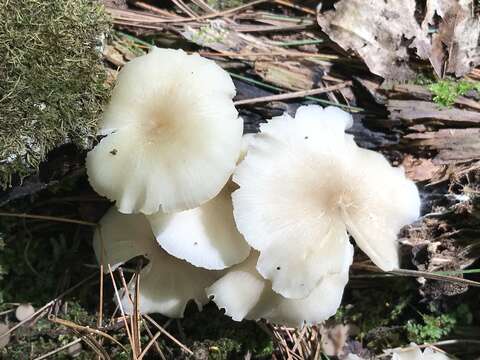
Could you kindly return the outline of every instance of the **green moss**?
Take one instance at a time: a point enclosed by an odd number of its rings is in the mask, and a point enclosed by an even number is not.
[[[64,234],[44,237],[40,234],[36,234],[34,238],[29,232],[16,228],[19,233],[11,236],[5,248],[0,253],[0,265],[5,272],[4,278],[0,280],[0,288],[5,302],[32,302],[39,305],[52,299],[57,291],[59,282],[65,273],[65,264],[75,265],[75,275],[84,276],[86,270],[81,267],[81,262],[90,258],[86,252],[91,250],[81,243],[81,239],[74,239],[73,241]]]
[[[4,348],[0,350],[0,359],[21,360],[28,358],[32,359],[47,353],[69,343],[79,337],[69,330],[49,321],[45,317],[28,326],[20,327],[16,332],[10,343]],[[68,315],[60,313],[59,316],[72,321],[75,316],[85,317],[87,313],[77,302],[68,302],[65,307],[68,308]],[[95,358],[95,353],[86,346],[83,346],[83,350],[75,359],[84,360]],[[56,354],[55,359],[71,359],[67,349]],[[96,319],[90,315],[88,323],[92,324]]]
[[[237,322],[222,314],[213,304],[208,304],[201,313],[192,309],[194,311],[187,313],[182,321],[182,326],[190,341],[193,342],[192,350],[194,350],[196,358],[207,358],[218,360],[236,358],[243,358],[247,352],[251,353],[253,357],[270,357],[273,351],[273,343],[271,338],[260,328],[256,322],[250,321]]]
[[[245,4],[248,1],[240,0],[207,0],[207,4],[212,7],[218,10],[224,10],[234,8]]]
[[[40,162],[44,160],[48,151],[61,144],[72,142],[84,148],[89,146],[94,135],[101,107],[108,94],[105,84],[106,73],[102,63],[99,48],[106,33],[109,29],[108,20],[103,8],[98,2],[91,0],[23,0],[1,2],[0,7],[0,87],[0,187],[4,188],[10,185],[14,173],[22,177],[36,171]]]
[[[453,105],[459,96],[463,96],[468,92],[472,90],[480,91],[480,82],[473,82],[461,80],[462,81],[442,80],[427,87],[432,92],[433,96],[433,101],[440,105],[445,107],[449,107]]]
[[[452,332],[457,324],[469,325],[472,321],[472,314],[467,305],[463,304],[456,309],[451,313],[442,314],[437,316],[434,315],[422,314],[422,321],[418,322],[413,320],[409,320],[406,325],[406,328],[409,340],[418,344],[425,343],[432,343],[438,341]]]
[[[334,317],[337,322],[352,323],[359,327],[359,338],[362,339],[369,333],[376,328],[382,328],[396,325],[400,317],[404,314],[411,299],[411,294],[409,296],[410,284],[402,279],[395,279],[395,287],[391,288],[386,287],[382,289],[354,290],[351,293],[351,305],[341,306]]]
[[[33,359],[66,345],[79,337],[79,334],[66,327],[62,326],[50,321],[44,317],[28,326],[23,326],[16,330],[9,344],[4,348],[0,350],[0,359],[18,360]],[[76,301],[69,301],[64,303],[58,315],[61,318],[85,326],[87,325],[94,326],[96,322],[96,315],[91,315]],[[109,341],[105,341],[102,346],[112,359],[118,360],[131,359],[131,354],[127,353],[119,347]],[[82,342],[82,349],[75,357],[75,359],[82,360],[97,359],[95,352],[84,342]],[[72,359],[68,352],[68,348],[55,354],[51,359],[64,360]],[[128,340],[125,336],[112,333],[112,336],[124,344],[129,350]]]
[[[192,41],[197,44],[202,46],[206,46],[214,44],[223,42],[228,32],[220,26],[212,24],[207,24],[209,25],[204,25],[199,28],[192,36]]]

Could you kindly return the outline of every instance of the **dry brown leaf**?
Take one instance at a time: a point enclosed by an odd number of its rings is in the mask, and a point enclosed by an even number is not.
[[[274,85],[291,90],[307,90],[317,86],[318,81],[322,78],[323,73],[319,68],[317,62],[309,59],[281,61],[272,61],[271,54],[282,55],[287,55],[293,52],[280,46],[270,43],[263,38],[258,37],[237,31],[237,28],[228,23],[224,20],[218,19],[209,22],[199,27],[195,26],[185,25],[183,29],[180,33],[184,38],[201,46],[212,49],[220,53],[227,54],[234,59],[241,58],[252,63],[254,72],[264,80]]]
[[[273,83],[290,90],[300,90],[311,89],[318,86],[317,82],[322,78],[323,74],[318,68],[306,65],[305,63],[294,61],[288,61],[275,63],[270,61],[256,61],[254,65],[254,69],[256,73],[269,83]]]
[[[407,49],[409,43],[416,48],[419,56],[424,57],[430,53],[430,42],[423,32],[419,24],[415,19],[416,0],[387,0],[383,1],[347,0],[342,0],[335,4],[335,11],[319,12],[317,19],[323,31],[327,33],[331,39],[341,46],[345,50],[352,49],[358,53],[372,72],[388,80],[404,80],[411,79],[415,74],[408,64],[409,56]]]
[[[344,348],[347,342],[349,336],[354,334],[359,330],[355,326],[347,324],[347,325],[340,324],[333,326],[322,326],[320,330],[321,334],[321,340],[322,350],[325,355],[330,356],[339,356],[344,354]]]
[[[412,51],[421,59],[428,59],[439,76],[443,75],[444,61],[448,61],[447,70],[459,76],[463,75],[480,62],[480,52],[478,44],[480,29],[480,20],[474,16],[473,0],[428,0],[422,15],[421,6],[414,0],[386,0],[382,1],[348,0],[341,0],[335,4],[335,11],[318,12],[317,20],[323,31],[327,33],[333,41],[346,50],[354,50],[365,62],[371,71],[387,80],[402,81],[411,79],[416,75],[410,64]],[[431,34],[430,26],[438,26],[438,33]]]
[[[448,3],[448,5],[444,5],[445,13],[443,16],[443,20],[440,24],[438,34],[434,37],[438,37],[437,46],[439,42],[447,49],[448,57],[446,72],[453,73],[458,76],[462,76],[468,73],[472,68],[480,63],[480,48],[479,44],[480,38],[480,19],[474,15],[474,6],[472,1],[443,0],[444,3]]]
[[[196,26],[185,25],[181,33],[184,38],[198,45],[212,49],[219,52],[258,53],[280,52],[287,53],[286,50],[268,44],[260,39],[245,33],[238,32],[224,20],[219,19],[208,22],[200,27]],[[252,57],[254,61],[258,57]]]
[[[114,65],[118,67],[123,66],[126,62],[122,54],[115,47],[111,45],[107,45],[104,49],[103,54],[104,58]]]

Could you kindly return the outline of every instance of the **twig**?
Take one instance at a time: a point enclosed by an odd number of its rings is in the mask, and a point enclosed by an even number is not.
[[[53,315],[48,316],[48,320],[57,324],[65,326],[76,330],[94,334],[99,335],[106,338],[110,340],[121,347],[124,351],[128,352],[128,350],[117,340],[108,334],[104,332],[97,329],[92,328],[88,326],[82,326],[70,321],[58,318]]]
[[[253,98],[249,99],[241,100],[234,102],[234,105],[241,105],[264,102],[277,101],[288,99],[297,98],[320,94],[338,90],[352,85],[352,81],[347,81],[342,83],[322,88],[318,88],[309,90],[305,90],[275,95]]]
[[[84,335],[83,341],[103,360],[110,360],[111,358],[99,342],[96,341],[92,334],[88,333]],[[72,332],[81,337],[81,333],[77,330],[75,328],[71,328]]]
[[[149,18],[153,19],[147,22],[150,24],[173,23],[179,23],[210,19],[212,18],[230,15],[245,9],[259,4],[264,3],[271,1],[272,0],[258,0],[230,9],[206,15],[195,17],[197,18],[183,18],[165,19],[157,17],[154,21],[152,16]],[[126,13],[135,13],[127,10],[120,10],[113,8],[107,8],[107,10],[114,19],[115,20],[126,20],[125,17],[120,17],[115,14]],[[136,26],[145,25],[145,24],[126,23],[125,25]],[[130,19],[127,21],[135,21]]]
[[[112,282],[112,283],[114,287],[116,299],[121,312],[122,318],[124,322],[125,328],[131,345],[133,350],[133,345],[134,343],[132,338],[132,334],[130,332],[123,307],[118,290],[112,270],[110,264],[108,264],[108,268]],[[134,360],[136,360],[136,356],[134,352]]]
[[[307,8],[303,6],[298,5],[286,0],[274,0],[275,3],[289,7],[293,8],[294,9],[302,11],[309,14],[316,15],[316,11],[312,9]]]
[[[476,287],[480,287],[480,282],[470,280],[456,277],[443,275],[422,271],[402,269],[395,269],[397,270],[388,271],[387,273],[396,275],[400,276],[415,277],[423,277],[429,279],[441,281],[453,282]],[[353,264],[352,267],[353,268],[361,269],[369,271],[379,272],[382,271],[375,266],[360,264]]]
[[[71,292],[91,279],[97,274],[93,273],[69,289],[68,289],[52,300],[35,312],[22,321],[17,324],[11,328],[6,332],[0,335],[0,339],[16,330],[17,329],[46,310],[53,305],[59,300],[63,297]]]
[[[200,0],[191,0],[194,4],[201,8],[205,11],[209,13],[216,13],[216,10],[206,3],[204,1]]]
[[[0,217],[11,217],[26,218],[42,220],[61,222],[78,224],[82,225],[93,226],[97,226],[97,223],[90,222],[81,220],[71,219],[59,217],[42,215],[38,215],[22,213],[14,213],[0,212]]]
[[[300,350],[301,350],[301,346],[300,344],[302,341],[308,328],[307,327],[303,327],[298,335],[298,337],[294,335],[294,346],[292,349],[292,350],[294,353],[297,348]],[[302,356],[304,355],[302,354],[301,354]]]
[[[122,285],[124,289],[125,294],[124,298],[128,299],[132,306],[132,313],[130,316],[130,322],[132,338],[133,341],[132,346],[135,356],[139,356],[140,352],[138,350],[138,344],[139,338],[137,338],[137,329],[138,331],[137,325],[135,322],[135,301],[131,295],[130,291],[123,272],[122,268],[118,268],[117,271],[120,277]]]
[[[162,360],[166,360],[166,359],[160,347],[156,341],[155,340],[154,344],[157,351]],[[146,322],[143,318],[142,320],[142,323],[145,328],[145,329],[150,337],[151,338],[153,338],[153,335],[148,325],[147,320]]]
[[[480,340],[468,339],[452,339],[448,340],[445,340],[436,342],[431,345],[439,346],[443,346],[452,345],[460,343],[469,343],[473,344],[478,345],[480,346]]]
[[[230,76],[244,81],[250,83],[255,84],[259,86],[270,90],[279,91],[284,91],[284,89],[268,84],[262,82],[248,77],[242,76],[233,72],[229,72]],[[347,109],[352,112],[364,111],[365,109],[358,107],[351,106],[343,104],[339,104],[335,103],[315,97],[307,96],[306,99],[317,102],[322,104],[331,105],[338,107]]]
[[[149,349],[155,342],[157,338],[161,335],[161,331],[158,331],[155,335],[150,341],[145,348],[138,358],[138,360],[142,360],[142,359]]]
[[[171,0],[175,5],[183,11],[189,16],[193,19],[196,20],[198,19],[198,15],[192,10],[181,0]]]
[[[159,15],[163,16],[176,18],[181,19],[190,20],[192,19],[187,19],[183,17],[178,15],[159,8],[150,4],[145,3],[141,1],[135,1],[131,3],[133,5],[140,8],[147,10]]]
[[[275,52],[232,52],[225,51],[219,52],[199,51],[198,54],[204,56],[230,57],[236,58],[249,57],[288,57],[293,58],[297,57],[304,58],[320,58],[324,60],[335,60],[341,58],[337,55],[324,54],[314,53],[293,51]]]
[[[0,312],[0,316],[1,316],[11,313],[11,312],[15,312],[17,310],[15,309],[12,309],[8,310]]]
[[[163,333],[175,343],[179,346],[190,355],[193,355],[193,352],[168,332],[147,314],[144,314],[143,317],[145,318],[151,323],[159,330]]]
[[[135,346],[137,347],[136,352],[137,354],[141,354],[142,352],[141,348],[140,333],[139,310],[140,292],[139,293],[140,285],[140,275],[141,265],[139,265],[136,272],[135,277],[135,294],[133,308],[133,320],[132,322],[135,333],[135,339],[136,341]]]
[[[103,321],[103,305],[104,285],[104,275],[103,270],[104,272],[103,264],[103,260],[100,265],[100,278],[99,293],[100,291],[99,298],[99,313],[97,321],[97,327],[101,328]]]
[[[82,341],[83,339],[83,337],[76,339],[61,347],[51,351],[34,359],[35,360],[41,360],[45,359],[62,351],[69,348],[69,347],[74,345]]]
[[[249,33],[268,32],[273,31],[275,32],[280,31],[284,31],[303,30],[313,25],[310,24],[301,24],[297,25],[239,25],[235,26],[235,30],[239,33]]]

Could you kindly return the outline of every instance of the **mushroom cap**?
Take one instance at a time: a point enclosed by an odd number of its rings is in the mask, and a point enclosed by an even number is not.
[[[87,156],[87,171],[90,183],[96,192],[114,201],[120,212],[125,213],[139,212],[151,214],[161,210],[168,212],[191,209],[211,199],[220,192],[234,170],[240,150],[243,123],[231,101],[235,94],[235,88],[229,75],[214,62],[201,57],[197,54],[189,55],[180,50],[154,48],[149,54],[135,59],[126,64],[120,72],[109,104],[100,123],[99,135],[106,135]]]
[[[403,169],[393,168],[383,156],[372,151],[359,148],[345,131],[352,123],[351,115],[337,108],[311,105],[298,108],[295,118],[285,114],[261,125],[260,132],[251,142],[246,158],[236,169],[233,179],[240,187],[233,195],[234,216],[239,230],[251,246],[260,251],[257,269],[262,276],[272,281],[273,290],[288,298],[300,299],[309,295],[325,275],[345,271],[345,249],[348,245],[347,230],[377,266],[386,271],[398,267],[397,234],[401,227],[415,220],[419,215],[420,200],[416,186],[404,176]]]
[[[250,252],[250,247],[241,234],[237,230],[233,217],[233,210],[231,198],[231,193],[235,185],[228,182],[224,189],[216,197],[197,208],[176,213],[169,214],[161,212],[147,216],[156,239],[163,249],[173,256],[186,261],[196,266],[208,269],[222,269],[241,262],[246,259]]]
[[[421,350],[416,343],[411,343],[409,347],[398,349],[393,350],[392,353],[393,353],[392,360],[450,360],[450,356],[449,358],[445,353],[439,352],[432,348],[428,347],[424,349],[423,354]]]
[[[209,300],[205,293],[205,288],[211,285],[220,275],[219,273],[211,272],[207,270],[195,267],[188,263],[171,256],[159,248],[154,254],[150,256],[150,262],[140,273],[140,288],[138,306],[139,312],[143,314],[148,313],[159,313],[174,318],[181,318],[189,301],[193,299],[200,311]],[[124,292],[121,300],[124,311],[128,314],[132,314],[134,311],[133,303],[130,297]],[[128,284],[130,296],[134,296],[135,292],[134,287],[134,280]]]
[[[93,245],[97,259],[104,267],[104,272],[109,272],[108,263],[113,270],[125,262],[137,256],[144,255],[149,261],[148,265],[140,271],[139,302],[139,312],[144,313],[157,312],[170,317],[182,317],[187,304],[190,300],[194,300],[199,308],[208,301],[204,290],[222,275],[218,272],[205,270],[173,257],[164,251],[157,243],[146,218],[141,214],[121,214],[113,206],[100,221],[99,226],[94,235]],[[133,308],[132,304],[127,294],[123,292],[121,301],[127,313],[131,313]],[[132,281],[129,285],[129,289],[133,289],[134,285]]]
[[[346,360],[366,360],[362,358],[355,354],[349,353],[351,354],[349,354],[343,359]]]
[[[147,216],[158,243],[171,255],[184,260],[196,266],[212,270],[225,268],[241,262],[246,259],[250,252],[250,247],[243,237],[238,231],[233,218],[233,210],[231,193],[238,187],[230,180],[216,197],[204,204],[194,209],[169,214],[161,212]],[[242,144],[238,162],[242,161],[246,154],[248,145],[254,134],[247,134],[242,137]]]
[[[256,320],[262,318],[274,323],[287,326],[300,327],[304,325],[312,325],[320,323],[334,315],[340,305],[345,285],[348,281],[348,266],[344,272],[324,276],[311,293],[305,299],[290,299],[283,297],[272,290],[270,281],[266,280],[257,272],[255,268],[258,257],[258,252],[252,251],[251,255],[244,262],[229,269],[226,274],[207,289],[207,294],[212,297],[219,308],[224,308],[227,315],[238,321],[245,319]],[[353,261],[353,246],[349,244],[347,258],[348,265]]]

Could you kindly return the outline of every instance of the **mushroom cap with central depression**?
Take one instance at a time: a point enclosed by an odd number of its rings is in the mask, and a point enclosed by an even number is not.
[[[219,193],[233,172],[240,151],[243,123],[233,104],[235,88],[230,76],[213,61],[201,57],[197,54],[189,55],[181,50],[153,48],[149,54],[135,59],[126,64],[119,74],[110,102],[100,123],[99,135],[106,135],[87,157],[87,171],[90,183],[96,192],[116,202],[117,207],[122,214],[139,212],[150,214],[160,211],[171,212],[194,208],[211,199]]]
[[[352,125],[352,117],[347,113],[335,107],[322,108],[313,105],[299,107],[294,119],[286,114],[261,125],[261,132],[251,141],[246,157],[236,170],[233,179],[240,187],[233,195],[234,216],[238,229],[252,247],[260,252],[256,270],[265,278],[271,280],[273,290],[286,298],[301,299],[309,295],[326,276],[344,271],[347,259],[344,255],[348,242],[347,231],[377,266],[386,271],[398,268],[397,235],[401,227],[414,221],[419,215],[420,201],[418,191],[414,183],[406,178],[402,169],[392,167],[383,155],[370,150],[359,148],[345,130]]]

